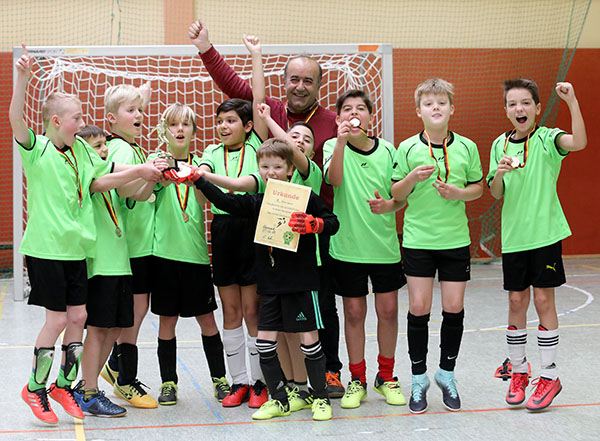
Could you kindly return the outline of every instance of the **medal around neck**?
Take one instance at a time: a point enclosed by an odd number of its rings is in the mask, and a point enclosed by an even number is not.
[[[511,159],[511,167],[514,168],[518,168],[521,164],[519,158],[513,157]]]

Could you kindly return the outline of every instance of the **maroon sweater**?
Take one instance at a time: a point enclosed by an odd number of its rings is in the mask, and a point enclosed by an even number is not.
[[[210,75],[220,89],[231,98],[239,98],[252,101],[252,90],[249,84],[240,78],[237,74],[227,63],[212,45],[209,50],[200,56]],[[315,134],[315,143],[313,160],[322,170],[323,166],[323,145],[326,140],[337,137],[337,125],[335,121],[336,113],[319,105],[317,109],[308,122]],[[277,99],[266,97],[266,102],[271,108],[271,116],[277,124],[285,130],[293,124],[299,121],[305,121],[311,111],[299,114],[287,111],[285,103]],[[333,206],[333,191],[331,186],[323,182],[321,187],[320,196],[331,210]]]

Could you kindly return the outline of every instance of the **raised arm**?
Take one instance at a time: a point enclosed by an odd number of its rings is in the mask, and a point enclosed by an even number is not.
[[[328,172],[328,179],[331,185],[335,187],[341,185],[343,181],[343,163],[345,147],[347,142],[347,138],[352,127],[349,121],[341,121],[338,126],[337,138],[333,153],[331,157]]]
[[[565,101],[569,108],[571,116],[572,134],[566,134],[559,137],[558,143],[561,148],[568,151],[574,151],[583,150],[587,144],[587,138],[585,126],[582,114],[577,99],[575,95],[573,86],[567,82],[561,82],[556,84],[556,91],[559,97]]]
[[[20,144],[26,148],[30,147],[30,133],[24,119],[24,110],[26,89],[29,79],[33,62],[33,58],[29,56],[25,44],[21,43],[24,54],[19,58],[15,64],[17,75],[15,82],[13,94],[10,105],[9,112],[9,119],[14,137]]]
[[[244,43],[250,54],[252,59],[252,91],[253,99],[252,104],[253,112],[254,130],[262,140],[268,139],[268,128],[265,120],[260,118],[258,106],[264,103],[266,95],[265,90],[265,84],[262,60],[262,52],[260,43],[258,37],[244,34],[243,39]]]
[[[189,38],[199,51],[202,60],[211,77],[220,89],[231,98],[239,98],[252,101],[252,90],[248,83],[240,78],[236,72],[228,65],[220,54],[211,44],[209,40],[207,27],[201,20],[197,20],[190,27],[188,31]]]
[[[150,101],[151,97],[152,89],[150,81],[147,81],[139,87],[138,88],[142,96],[142,101],[141,105],[143,110],[145,111]]]

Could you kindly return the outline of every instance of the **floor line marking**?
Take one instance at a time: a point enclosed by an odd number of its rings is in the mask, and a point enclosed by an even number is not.
[[[141,430],[156,429],[187,428],[204,427],[234,426],[245,425],[272,424],[279,424],[304,422],[315,423],[312,418],[295,420],[279,419],[264,421],[239,421],[216,423],[198,423],[182,424],[160,425],[138,426],[107,427],[91,428],[86,429],[88,432],[95,431]],[[515,411],[518,409],[505,407],[505,408],[473,409],[462,409],[458,412],[448,411],[429,412],[421,414],[413,414],[409,412],[398,414],[365,415],[333,417],[332,420],[339,420],[370,419],[396,417],[406,417],[425,418],[431,415],[448,415],[473,414],[497,412]],[[71,431],[73,429],[41,429],[39,430],[8,430],[0,431],[0,435],[7,434],[42,433],[54,433]],[[551,408],[568,408],[591,407],[600,406],[600,402],[596,403],[578,403],[572,404],[552,405]]]

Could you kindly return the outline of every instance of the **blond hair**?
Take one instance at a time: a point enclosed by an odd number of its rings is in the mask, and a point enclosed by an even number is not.
[[[104,98],[104,102],[105,114],[111,113],[116,114],[121,104],[127,101],[139,100],[141,103],[142,99],[141,92],[135,86],[124,84],[112,86],[105,91]]]
[[[427,94],[441,95],[446,94],[448,97],[450,105],[454,104],[453,103],[453,97],[454,87],[451,83],[440,78],[431,78],[419,84],[416,89],[414,94],[416,107],[419,108],[422,95]]]
[[[81,102],[76,95],[57,91],[56,91],[49,94],[44,101],[41,108],[43,125],[47,128],[52,116],[57,115],[61,116],[64,111],[64,104],[67,102],[73,102],[81,106]]]

